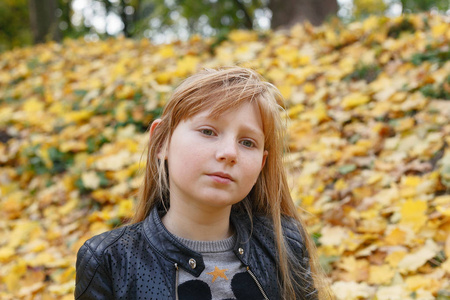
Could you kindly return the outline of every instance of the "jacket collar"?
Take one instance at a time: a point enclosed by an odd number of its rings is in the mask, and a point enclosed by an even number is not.
[[[144,233],[153,250],[165,258],[183,269],[197,278],[201,274],[205,267],[204,261],[201,253],[195,251],[185,246],[172,234],[166,229],[161,220],[158,209],[155,207],[144,221],[143,227]],[[232,225],[233,225],[237,235],[236,243],[233,249],[234,253],[241,261],[244,265],[248,266],[250,245],[250,229],[251,231],[250,221],[245,215],[237,214],[232,212],[230,219]],[[193,268],[192,258],[195,262],[195,267]]]

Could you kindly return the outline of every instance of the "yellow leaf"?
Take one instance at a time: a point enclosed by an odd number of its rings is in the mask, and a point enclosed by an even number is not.
[[[406,284],[409,290],[413,291],[417,291],[420,289],[436,292],[439,290],[440,285],[438,281],[434,279],[421,275],[413,275],[415,276],[410,276],[406,278]]]
[[[69,267],[61,273],[55,274],[57,275],[52,278],[59,284],[66,283],[66,282],[75,280],[76,271],[73,265]]]
[[[388,265],[375,266],[377,265],[371,265],[369,271],[370,274],[368,283],[371,284],[381,285],[382,284],[389,284],[394,276],[395,274],[395,270]]]
[[[423,180],[421,177],[417,176],[406,176],[402,177],[401,183],[406,186],[415,187],[419,185],[422,181]]]
[[[236,43],[245,42],[257,41],[258,39],[258,34],[256,31],[240,30],[235,30],[231,31],[228,37],[230,40],[231,41]]]
[[[270,80],[276,82],[283,82],[286,77],[286,72],[283,70],[279,68],[272,68],[266,73],[266,77]],[[278,87],[279,89],[279,86]]]
[[[311,60],[310,56],[302,55],[301,54],[298,58],[298,64],[301,66],[305,66],[309,64]]]
[[[407,97],[409,95],[405,92],[395,92],[389,99],[389,101],[396,103],[400,103],[404,101]]]
[[[281,59],[286,61],[292,65],[297,65],[297,61],[299,52],[298,48],[287,45],[283,45],[283,46],[276,48],[275,53]]]
[[[173,46],[173,45],[168,44],[166,45],[161,46],[157,53],[158,54],[163,58],[170,58],[175,56],[176,54],[175,50]]]
[[[441,267],[448,275],[450,275],[450,258],[446,258],[448,259],[441,265]]]
[[[61,152],[78,152],[87,150],[87,143],[79,140],[71,140],[61,143],[59,148]]]
[[[51,293],[57,295],[61,296],[66,294],[73,293],[73,292],[75,288],[75,283],[74,281],[70,281],[62,284],[54,284],[49,286],[48,289]]]
[[[171,81],[172,77],[172,72],[164,71],[160,72],[159,72],[156,77],[156,80],[158,84],[167,84]]]
[[[311,83],[308,82],[303,85],[303,91],[307,94],[313,94],[315,91],[315,85]]]
[[[335,246],[340,245],[343,241],[344,239],[348,238],[348,234],[347,229],[342,227],[336,226],[333,227],[329,226],[325,226],[321,231],[321,236],[319,239],[321,244],[326,245]]]
[[[403,285],[394,285],[392,286],[380,286],[376,294],[376,299],[379,300],[400,300],[412,299],[408,296],[412,293],[406,289]]]
[[[298,114],[304,111],[304,105],[300,104],[299,104],[292,107],[288,110],[288,114],[290,118],[298,117],[297,116]]]
[[[447,258],[450,258],[450,235],[448,235],[446,240],[445,243],[445,253]]]
[[[8,261],[13,257],[15,253],[15,249],[11,247],[6,246],[1,248],[0,249],[0,262],[4,263]]]
[[[390,253],[386,258],[386,262],[392,267],[396,269],[400,261],[402,261],[405,256],[407,255],[406,250],[404,251],[397,251]]]
[[[120,201],[119,206],[118,216],[121,217],[132,217],[134,213],[133,209],[134,205],[134,203],[132,199],[128,199]]]
[[[338,39],[336,34],[335,33],[333,29],[329,29],[325,31],[325,38],[328,43],[332,45],[334,45],[338,43]]]
[[[303,206],[311,206],[314,202],[314,196],[310,195],[308,195],[303,197],[302,198],[302,202],[301,202]]]
[[[26,262],[32,267],[44,266],[48,266],[48,264],[51,264],[55,259],[54,255],[51,254],[47,252],[42,252],[31,258]]]
[[[23,110],[28,113],[35,113],[43,110],[45,104],[37,99],[36,97],[30,97],[23,105]]]
[[[400,229],[399,228],[395,228],[386,236],[385,241],[387,245],[403,245],[406,239],[406,233]]]
[[[38,282],[31,285],[26,286],[21,288],[18,293],[19,296],[25,298],[25,297],[29,297],[30,295],[34,295],[39,291],[45,287],[45,286],[44,282]]]
[[[100,170],[111,171],[116,171],[120,170],[130,163],[132,158],[132,156],[130,152],[126,150],[121,150],[121,151],[115,154],[102,157],[95,162],[95,166]]]
[[[350,300],[367,299],[371,299],[375,291],[375,288],[370,286],[366,283],[357,283],[353,281],[348,282],[342,281],[337,281],[332,284],[331,288],[338,300]]]
[[[436,209],[439,213],[440,212],[443,216],[450,217],[450,206],[447,205],[446,207],[442,206],[437,206]]]
[[[428,219],[426,215],[427,209],[427,202],[420,200],[406,200],[402,205],[400,211],[401,216],[401,220],[400,224],[410,225],[416,232],[425,225]]]
[[[8,247],[14,248],[21,245],[22,243],[26,241],[30,242],[30,235],[32,235],[32,232],[36,231],[40,231],[40,226],[39,222],[33,221],[28,221],[20,220],[16,225],[11,233],[11,237],[8,243]]]
[[[358,106],[368,103],[370,101],[370,97],[364,94],[356,92],[349,95],[343,98],[341,104],[344,109],[351,109]]]
[[[117,99],[131,99],[134,97],[135,93],[135,88],[129,85],[122,85],[121,87],[117,89],[115,93]],[[122,100],[121,104],[123,102]]]
[[[341,191],[347,188],[348,186],[348,185],[343,178],[341,178],[336,181],[334,186],[335,190],[340,191]]]
[[[13,219],[20,216],[21,212],[21,210],[24,206],[25,205],[24,200],[26,199],[26,195],[24,192],[20,191],[14,191],[8,194],[5,190],[4,195],[5,195],[3,200],[0,204],[0,208],[6,215],[9,219]],[[5,185],[5,189],[6,191],[6,187]]]
[[[128,102],[126,101],[120,101],[115,111],[116,120],[119,122],[124,122],[128,120]]]
[[[280,91],[283,97],[283,98],[288,99],[291,97],[292,93],[292,86],[288,85],[280,85],[279,87],[279,91]]]
[[[363,29],[366,31],[370,31],[375,29],[380,26],[380,18],[376,16],[372,15],[368,15],[370,16],[364,20],[363,23]]]
[[[92,234],[94,235],[102,233],[106,231],[110,230],[109,226],[107,225],[103,222],[95,222],[91,224],[89,229]]]
[[[13,108],[8,106],[9,107],[6,107],[0,108],[0,124],[4,124],[8,123],[11,119],[13,115]]]
[[[70,212],[74,211],[77,207],[79,203],[78,199],[76,198],[74,198],[70,200],[59,209],[59,213],[64,216],[69,214]]]
[[[181,77],[185,77],[195,72],[200,61],[200,59],[196,56],[191,55],[187,55],[180,58],[177,62],[177,67],[175,73],[175,75]]]
[[[444,36],[450,29],[449,25],[448,24],[444,22],[445,23],[440,23],[433,26],[431,30],[434,38],[437,39]]]
[[[371,185],[378,182],[383,179],[384,175],[381,173],[374,173],[376,174],[372,174],[367,180],[366,183],[369,185]]]
[[[428,239],[423,247],[411,254],[406,255],[403,259],[399,262],[398,267],[402,273],[406,273],[409,271],[416,271],[420,267],[425,264],[428,260],[436,256],[440,249],[431,239]]]
[[[3,281],[6,285],[8,289],[8,290],[13,292],[18,290],[20,287],[20,283],[19,279],[26,273],[27,269],[27,265],[24,260],[21,259],[16,262],[13,265],[9,271],[9,273],[8,271],[4,277],[3,275]]]
[[[93,111],[81,110],[79,111],[75,111],[67,112],[64,116],[65,122],[68,123],[74,122],[75,123],[81,123],[89,119],[93,114]]]
[[[91,171],[87,171],[89,172],[84,172],[81,177],[83,184],[86,187],[93,190],[97,189],[100,185],[100,179],[96,173],[97,172]]]

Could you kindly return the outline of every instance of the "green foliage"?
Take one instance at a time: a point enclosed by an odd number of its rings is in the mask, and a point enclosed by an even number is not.
[[[69,166],[73,165],[74,159],[73,153],[68,152],[68,153],[61,152],[60,150],[55,147],[51,147],[46,150],[41,150],[41,144],[36,144],[38,145],[31,146],[25,149],[21,155],[30,162],[28,165],[22,166],[19,167],[19,173],[26,171],[30,171],[36,175],[40,175],[48,173],[53,175],[61,173],[67,170]],[[46,157],[51,162],[46,164]]]
[[[338,256],[327,256],[321,255],[319,258],[319,262],[323,270],[328,274],[333,270],[333,263],[337,261],[339,261],[340,257]]]
[[[311,237],[313,241],[316,246],[320,246],[321,245],[320,240],[319,240],[322,235],[320,232],[316,232],[312,234],[311,233]]]
[[[421,64],[426,61],[428,61],[432,63],[435,63],[442,64],[450,60],[450,50],[445,51],[445,50],[434,49],[430,50],[430,49],[423,53],[417,53],[412,56],[411,61],[413,64],[417,66]]]
[[[376,79],[378,75],[381,71],[380,67],[377,65],[371,65],[359,64],[353,72],[345,77],[344,80],[364,80],[368,82],[369,83]]]
[[[344,165],[338,168],[340,169],[338,169],[339,173],[340,173],[344,175],[352,172],[357,169],[357,166],[354,164],[346,164],[348,165]]]
[[[447,0],[401,0],[400,3],[401,3],[403,12],[414,12],[412,13],[419,12],[428,11],[434,8],[444,12],[448,10],[450,7],[450,2]]]
[[[197,33],[204,36],[219,35],[222,37],[227,35],[230,30],[237,29],[256,29],[255,16],[255,10],[267,7],[267,1],[262,0],[236,1],[215,1],[175,0],[170,4],[164,0],[154,0],[154,9],[149,18],[150,29],[149,29],[150,35],[160,34],[165,31],[174,33],[191,34]]]
[[[438,291],[436,300],[450,300],[450,291],[448,290],[442,290]]]
[[[92,136],[87,139],[87,152],[90,153],[90,154],[95,152],[100,149],[103,144],[110,142],[104,135],[100,134],[101,135],[93,136],[95,137]]]
[[[30,30],[27,0],[21,0],[14,1],[10,0],[0,0],[0,52],[6,51],[15,47],[20,47],[26,45],[30,45],[32,42],[32,38]]]
[[[87,194],[92,191],[92,189],[88,187],[85,186],[81,177],[80,177],[75,181],[75,185],[82,194]],[[99,172],[99,171],[95,174],[99,177],[100,181],[99,187],[104,188],[108,187],[110,185],[110,181],[106,178],[106,176],[104,172]]]
[[[239,0],[229,1],[207,0],[203,1],[189,0],[92,0],[92,6],[101,7],[98,11],[94,10],[94,14],[99,14],[100,10],[105,10],[107,15],[112,13],[119,16],[124,26],[123,33],[128,37],[165,37],[170,36],[178,38],[197,33],[204,36],[215,36],[219,45],[231,29],[258,29],[257,13],[268,9],[269,0]],[[27,0],[0,0],[0,52],[14,48],[32,44],[32,34],[29,22],[29,12]],[[354,20],[364,18],[375,14],[379,15],[387,13],[392,5],[402,5],[402,12],[419,12],[434,9],[444,12],[450,9],[450,2],[446,0],[392,0],[387,2],[382,0],[354,0],[350,19]],[[58,17],[58,26],[61,31],[63,38],[78,38],[90,33],[94,33],[101,38],[105,38],[109,36],[107,32],[98,32],[90,21],[83,18],[78,26],[72,23],[72,0],[57,0],[58,6],[56,13]],[[400,25],[389,29],[389,36],[396,38],[403,32],[415,32],[414,26],[405,19]]]
[[[399,37],[401,33],[405,32],[414,33],[416,30],[413,23],[411,22],[406,18],[404,18],[400,23],[395,26],[390,27],[388,32],[388,36],[396,39],[397,38]]]
[[[353,14],[354,18],[358,19],[367,17],[370,15],[382,15],[386,11],[388,7],[383,0],[354,0],[353,3]]]

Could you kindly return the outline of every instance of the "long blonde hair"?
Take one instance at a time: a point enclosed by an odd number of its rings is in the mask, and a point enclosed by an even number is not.
[[[264,167],[249,195],[239,203],[235,205],[234,209],[245,210],[249,215],[256,214],[267,216],[273,221],[278,254],[278,262],[280,273],[280,286],[282,291],[283,299],[302,299],[303,295],[295,295],[296,291],[302,290],[302,282],[296,282],[295,278],[303,278],[301,268],[294,264],[296,254],[290,252],[284,237],[281,221],[283,216],[291,217],[298,221],[300,231],[310,256],[310,264],[315,286],[319,293],[319,299],[327,299],[331,297],[316,256],[316,250],[310,236],[304,232],[305,226],[298,215],[297,210],[291,198],[287,182],[283,159],[285,147],[285,129],[280,113],[283,99],[276,87],[266,81],[257,73],[249,69],[238,67],[231,67],[218,69],[207,69],[188,78],[178,86],[169,100],[162,114],[160,124],[155,128],[149,143],[144,183],[141,188],[135,214],[130,223],[136,223],[144,220],[155,206],[163,206],[167,209],[170,205],[169,200],[169,188],[166,161],[158,159],[158,153],[165,153],[174,130],[180,122],[189,118],[206,109],[211,109],[214,115],[218,116],[224,112],[237,108],[245,103],[252,102],[257,104],[261,113],[265,138],[264,147],[269,153]]]

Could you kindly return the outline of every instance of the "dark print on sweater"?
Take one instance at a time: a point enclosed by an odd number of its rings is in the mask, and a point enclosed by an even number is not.
[[[213,300],[211,290],[216,284],[225,285],[231,290],[235,298],[218,298],[214,300],[246,300],[250,299],[255,300],[264,299],[264,298],[255,282],[248,272],[237,273],[229,280],[226,274],[226,269],[220,269],[216,267],[214,271],[207,274],[212,276],[209,283],[197,279],[193,280],[189,280],[183,283],[178,286],[178,295],[180,300]]]

